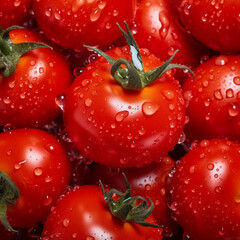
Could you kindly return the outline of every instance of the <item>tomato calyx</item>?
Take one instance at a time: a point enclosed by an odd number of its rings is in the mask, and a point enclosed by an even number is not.
[[[25,53],[38,48],[52,48],[47,45],[39,42],[40,43],[32,42],[27,42],[15,44],[12,42],[9,36],[10,31],[16,29],[22,29],[22,27],[18,26],[13,26],[3,30],[0,26],[0,73],[2,73],[4,77],[8,77],[12,75],[16,70],[16,66],[19,61],[20,57],[25,54]]]
[[[171,62],[176,54],[177,54],[178,50],[176,50],[172,56],[164,63],[162,65],[147,72],[145,72],[140,51],[136,42],[126,22],[124,22],[127,30],[126,32],[121,28],[119,24],[117,24],[122,33],[127,41],[130,50],[132,62],[122,58],[116,60],[102,51],[94,47],[83,45],[87,48],[91,49],[95,51],[107,60],[112,66],[111,70],[111,74],[115,80],[121,84],[125,89],[135,90],[138,91],[151,83],[156,80],[165,73],[169,70],[175,68],[186,69],[193,75],[194,79],[195,77],[191,69],[186,66],[179,64],[171,64]],[[125,65],[127,68],[124,68],[120,65]]]
[[[154,204],[150,198],[148,198],[150,205],[148,208],[148,201],[144,198],[140,196],[132,196],[131,193],[131,188],[124,173],[123,174],[125,180],[126,190],[124,193],[119,191],[115,189],[111,189],[107,192],[106,193],[102,183],[101,180],[99,180],[103,195],[104,200],[107,202],[112,215],[125,222],[133,222],[142,226],[149,227],[162,228],[163,226],[153,224],[145,221],[151,214],[154,208]],[[116,200],[115,202],[113,199],[113,195],[115,194],[121,197]]]
[[[7,175],[1,171],[0,172],[0,220],[3,225],[7,228],[14,232],[16,232],[10,225],[7,219],[7,208],[8,204],[15,205],[20,193],[17,187]]]

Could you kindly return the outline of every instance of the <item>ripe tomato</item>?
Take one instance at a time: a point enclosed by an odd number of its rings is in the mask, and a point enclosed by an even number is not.
[[[139,47],[143,47],[148,48],[151,52],[162,60],[166,60],[173,55],[176,50],[179,50],[179,52],[176,56],[173,61],[182,64],[192,67],[196,67],[200,62],[201,57],[210,52],[195,40],[188,32],[181,27],[178,17],[175,11],[172,7],[172,3],[168,0],[141,0],[139,4],[134,22],[136,23],[134,30],[137,33],[134,35]]]
[[[45,219],[49,213],[52,206],[56,201],[61,193],[65,190],[70,180],[71,168],[66,152],[60,143],[51,135],[41,130],[33,129],[20,129],[9,131],[0,134],[0,171],[5,173],[18,188],[20,195],[16,202],[16,205],[7,204],[7,217],[9,222],[12,227],[26,228],[31,227],[35,224]],[[1,190],[4,184],[1,181]]]
[[[68,62],[59,52],[45,48],[39,48],[26,53],[21,57],[16,67],[16,72],[12,75],[8,77],[4,77],[0,72],[0,124],[11,124],[17,127],[41,126],[53,120],[60,112],[60,110],[56,104],[55,99],[58,94],[70,85],[72,78],[72,76]],[[10,32],[10,37],[13,43],[36,42],[44,42],[40,35],[27,29],[17,29]]]
[[[29,12],[31,7],[31,0],[23,0],[19,1],[13,0],[5,0],[1,2],[0,7],[0,27],[4,29],[5,29],[13,25],[21,25],[27,20],[29,16]]]
[[[171,208],[177,222],[182,226],[184,230],[190,237],[190,239],[198,240],[229,239],[240,240],[240,228],[239,224],[240,218],[240,193],[239,189],[240,179],[240,167],[239,163],[240,151],[240,144],[229,141],[220,139],[218,140],[204,140],[194,149],[186,154],[177,166],[176,171],[173,177],[171,189]]]
[[[145,227],[132,223],[124,222],[111,215],[107,204],[104,200],[100,186],[86,185],[85,186],[77,187],[67,193],[58,203],[56,207],[52,211],[44,225],[43,234],[43,240],[48,240],[53,239],[58,240],[75,239],[92,239],[96,240],[105,239],[109,239],[120,240],[124,238],[127,239],[133,239],[144,240],[149,239],[158,240],[162,239],[161,235],[162,229],[150,227]],[[148,221],[154,221],[152,218]]]
[[[169,72],[163,75],[149,85],[138,91],[125,89],[114,79],[110,73],[111,65],[102,57],[87,66],[82,74],[76,78],[74,82],[65,95],[65,102],[63,116],[67,132],[78,149],[85,157],[113,168],[141,166],[144,164],[149,164],[153,161],[159,161],[161,157],[167,154],[177,142],[179,137],[182,132],[185,121],[185,107],[181,90],[178,81],[173,78],[171,72]],[[145,72],[159,66],[163,63],[148,51],[142,51],[142,56]],[[129,60],[130,58],[128,47],[114,48],[106,53],[115,59],[123,58]]]
[[[68,0],[62,0],[58,1],[54,0],[33,0],[33,7],[36,19],[43,32],[56,43],[65,48],[71,48],[77,50],[83,50],[83,44],[94,46],[103,46],[110,44],[121,36],[121,34],[117,27],[116,23],[126,21],[131,24],[135,11],[136,0],[123,0],[120,2],[113,0],[91,0],[93,1],[76,0],[72,1]]]
[[[240,46],[238,40],[240,36],[240,26],[239,22],[240,20],[239,16],[240,8],[240,1],[224,0],[213,1],[205,0],[198,1],[186,0],[177,0],[179,13],[180,18],[184,26],[192,33],[195,38],[210,48],[219,51],[226,53],[236,53],[240,51]]]
[[[240,56],[226,56],[222,55],[222,56],[215,57],[205,62],[197,68],[195,69],[194,73],[196,77],[196,82],[193,78],[189,78],[185,83],[183,87],[185,100],[187,101],[187,115],[189,118],[189,123],[187,123],[184,130],[188,139],[192,140],[197,139],[226,137],[235,140],[239,139],[240,135],[240,102],[239,98],[240,84],[240,71],[239,67],[240,61]]]
[[[141,196],[145,198],[149,197],[153,201],[154,205],[154,209],[152,213],[158,224],[164,226],[163,233],[164,236],[169,237],[173,236],[178,230],[176,223],[171,219],[170,214],[170,210],[168,206],[168,201],[170,197],[170,194],[167,188],[166,179],[167,175],[172,169],[175,165],[175,163],[169,156],[165,156],[160,163],[154,163],[139,169],[135,168],[123,169],[110,169],[102,165],[98,164],[95,165],[92,171],[91,178],[91,183],[93,184],[98,183],[99,179],[110,188],[115,188],[121,191],[125,191],[125,184],[121,173],[125,174],[130,184],[133,196]]]

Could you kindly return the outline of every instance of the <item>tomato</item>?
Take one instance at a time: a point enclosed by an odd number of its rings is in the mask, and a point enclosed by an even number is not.
[[[60,110],[55,101],[56,96],[62,91],[69,86],[72,80],[72,76],[68,62],[59,52],[45,48],[39,48],[26,53],[21,57],[16,67],[15,73],[9,77],[5,77],[0,72],[0,124],[10,124],[16,127],[32,127],[41,126],[51,121],[60,114]],[[36,42],[44,42],[41,36],[36,33],[26,29],[18,29],[10,31],[10,37],[13,43]]]
[[[60,143],[51,135],[41,130],[35,129],[17,129],[0,134],[0,171],[6,174],[11,181],[15,184],[19,191],[19,197],[16,201],[16,205],[7,204],[7,217],[9,222],[12,227],[26,228],[31,227],[37,223],[44,220],[48,215],[53,204],[55,204],[60,194],[64,192],[70,180],[71,168],[66,152]],[[1,180],[1,189],[4,187],[3,183]]]
[[[167,188],[166,179],[167,175],[172,169],[175,165],[175,163],[169,156],[165,156],[160,163],[154,163],[148,166],[139,169],[135,168],[123,169],[109,169],[102,165],[98,164],[95,165],[92,171],[91,180],[92,185],[96,183],[100,180],[110,188],[116,188],[122,192],[125,188],[124,180],[121,173],[125,173],[131,187],[132,193],[135,196],[141,196],[145,198],[150,197],[154,204],[154,209],[152,213],[153,216],[156,220],[159,225],[164,225],[163,234],[164,236],[169,237],[174,236],[172,235],[178,231],[177,227],[175,223],[170,216],[170,210],[168,206],[168,201],[170,197],[170,194]]]
[[[236,53],[240,51],[239,39],[240,35],[239,13],[240,9],[240,2],[238,1],[227,0],[221,1],[220,0],[216,1],[203,0],[199,1],[185,0],[177,0],[178,5],[179,15],[182,22],[186,29],[190,31],[195,38],[210,48],[219,51],[226,53]]]
[[[110,44],[121,36],[121,34],[117,27],[116,23],[123,23],[124,20],[131,24],[135,11],[136,0],[123,0],[120,2],[113,0],[106,0],[78,1],[62,0],[58,1],[54,0],[33,0],[33,7],[36,19],[41,29],[44,31],[45,35],[52,39],[56,43],[65,48],[71,48],[75,50],[83,50],[83,44],[94,46],[103,46]]]
[[[185,108],[182,93],[178,82],[172,77],[171,72],[166,73],[150,84],[138,91],[134,90],[124,89],[110,74],[111,65],[105,59],[101,58],[87,65],[82,74],[75,79],[74,82],[66,93],[64,106],[63,117],[67,132],[75,145],[82,154],[87,158],[113,168],[141,166],[144,164],[149,164],[153,161],[159,161],[161,157],[167,154],[177,142],[179,137],[182,132],[185,121]],[[148,51],[142,51],[144,68],[147,71],[159,66],[163,63]],[[123,58],[130,59],[130,54],[127,47],[112,49],[106,53],[115,59]]]
[[[97,240],[104,239],[110,239],[119,240],[123,238],[128,239],[137,239],[141,240],[149,239],[158,240],[162,239],[161,235],[162,229],[150,227],[145,227],[132,223],[124,222],[111,215],[107,204],[104,200],[100,186],[86,185],[85,186],[77,187],[67,193],[58,203],[56,207],[52,211],[44,225],[43,234],[43,240],[47,240],[54,239],[58,240],[75,239],[93,239]],[[152,218],[150,221],[154,221]]]
[[[240,239],[240,229],[239,225],[240,217],[239,191],[240,177],[240,167],[239,163],[240,151],[240,144],[229,141],[220,139],[214,140],[202,140],[198,146],[183,157],[177,167],[172,181],[171,192],[171,207],[176,221],[180,224],[191,239],[197,240],[204,239],[208,240],[217,239]]]
[[[240,133],[240,110],[239,106],[240,102],[239,98],[240,84],[240,69],[239,71],[240,56],[230,56],[220,55],[222,56],[215,57],[207,61],[195,69],[194,73],[197,79],[196,82],[193,78],[189,78],[186,82],[183,87],[185,100],[187,101],[187,107],[186,114],[189,118],[189,121],[186,125],[184,130],[188,139],[193,140],[195,139],[200,140],[206,138],[216,138],[225,137],[236,140],[239,139]]]
[[[201,57],[205,55],[210,53],[207,49],[200,44],[180,25],[178,17],[175,11],[172,7],[172,3],[168,0],[141,0],[139,4],[136,14],[135,21],[134,19],[135,24],[134,31],[137,33],[134,35],[139,47],[143,47],[148,48],[151,52],[162,60],[167,60],[177,50],[179,50],[173,61],[182,64],[192,67],[196,67],[200,62]]]
[[[19,1],[13,0],[5,0],[1,2],[0,7],[0,27],[4,29],[9,27],[13,25],[21,25],[27,20],[29,16],[29,12],[31,7],[31,0],[23,0]]]

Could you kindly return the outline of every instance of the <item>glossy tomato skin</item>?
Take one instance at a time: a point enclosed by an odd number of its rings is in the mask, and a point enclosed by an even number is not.
[[[10,124],[16,127],[30,127],[41,126],[51,121],[60,114],[60,108],[55,104],[55,99],[58,94],[70,85],[72,78],[70,67],[66,59],[58,51],[45,48],[29,51],[21,57],[16,67],[16,71],[11,77],[5,77],[0,74],[0,124]],[[14,43],[31,42],[44,42],[43,38],[38,34],[26,29],[20,29],[10,31],[10,38]]]
[[[130,24],[135,13],[136,0],[124,0],[120,2],[113,0],[101,1],[97,0],[89,1],[78,1],[62,0],[58,1],[54,0],[33,0],[33,7],[36,19],[43,32],[56,43],[65,48],[69,48],[77,50],[84,50],[83,44],[94,46],[103,46],[110,44],[115,40],[121,37],[121,33],[116,24],[117,23],[121,24],[125,21]]]
[[[171,1],[167,0],[141,0],[139,4],[134,21],[136,25],[134,29],[136,33],[134,36],[139,46],[140,47],[144,47],[148,49],[155,55],[161,59],[165,61],[171,57],[176,50],[180,50],[174,58],[173,62],[183,64],[193,68],[199,65],[201,57],[211,52],[204,47],[204,46],[200,44],[180,25],[178,17],[174,9],[173,9]]]
[[[12,227],[27,228],[31,227],[46,218],[49,213],[52,206],[56,202],[58,198],[65,190],[70,180],[71,168],[66,152],[60,143],[51,135],[41,130],[35,129],[18,129],[5,132],[0,134],[0,171],[4,172],[13,181],[20,191],[20,196],[17,200],[16,205],[8,205],[7,217]]]
[[[195,139],[200,140],[208,137],[208,139],[226,137],[233,140],[239,139],[240,133],[240,102],[239,98],[240,84],[240,69],[239,71],[240,56],[236,55],[228,56],[223,55],[212,58],[193,70],[197,80],[196,81],[192,78],[188,79],[183,86],[184,96],[187,103],[186,114],[189,118],[189,122],[185,126],[184,132],[186,133],[186,137],[191,140]]]
[[[152,215],[156,220],[158,224],[164,226],[163,232],[163,236],[170,237],[174,235],[179,229],[177,225],[171,218],[170,213],[170,209],[168,206],[168,201],[170,197],[170,194],[168,190],[168,185],[166,181],[167,176],[175,165],[174,161],[170,156],[165,156],[160,163],[153,163],[150,165],[140,168],[111,169],[99,164],[95,165],[92,171],[90,183],[94,184],[99,183],[99,179],[109,188],[114,188],[122,192],[126,191],[125,190],[125,184],[124,179],[122,173],[125,174],[131,187],[131,192],[133,196],[141,196],[146,199],[149,197],[153,201],[154,205],[154,209]]]
[[[27,20],[29,16],[29,12],[31,7],[31,0],[23,0],[19,1],[13,0],[5,0],[1,2],[0,7],[0,27],[3,29],[5,29],[13,25],[21,25]]]
[[[239,162],[240,150],[240,144],[220,139],[214,140],[204,140],[194,149],[185,155],[177,166],[173,179],[171,189],[171,207],[176,221],[180,224],[191,239],[197,240],[204,239],[209,240],[232,239],[236,240],[240,239],[240,229],[239,225],[240,217],[239,192],[240,174]]]
[[[49,216],[45,223],[42,236],[43,236],[43,240],[49,240],[54,239],[58,240],[75,239],[95,239],[93,240],[109,239],[120,240],[124,238],[127,239],[135,239],[144,240],[149,239],[158,240],[162,239],[161,235],[162,229],[160,228],[145,227],[131,223],[125,223],[111,215],[107,204],[104,200],[100,186],[88,185],[76,187],[65,195],[65,197],[60,200]],[[153,223],[154,219],[149,217],[149,221]]]
[[[195,38],[210,48],[225,53],[236,53],[240,51],[239,41],[238,40],[240,36],[239,13],[240,9],[240,2],[238,1],[227,0],[223,1],[213,1],[203,0],[199,1],[185,0],[177,0],[178,6],[179,16],[185,28],[191,32]]]
[[[110,73],[111,66],[105,59],[101,58],[87,66],[82,74],[76,78],[73,84],[66,93],[64,112],[63,117],[67,132],[80,152],[86,157],[92,160],[113,168],[124,167],[140,167],[145,164],[149,164],[154,161],[158,161],[176,144],[184,126],[185,118],[185,107],[181,90],[178,82],[172,77],[171,72],[164,75],[160,78],[140,91],[126,90],[114,80]],[[163,64],[160,60],[146,51],[142,51],[143,62],[146,71]],[[117,59],[121,57],[129,59],[129,52],[127,47],[110,50],[108,54]]]

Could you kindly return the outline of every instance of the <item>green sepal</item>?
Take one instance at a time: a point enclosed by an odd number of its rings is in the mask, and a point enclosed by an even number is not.
[[[124,22],[127,30],[127,33],[122,29],[118,23],[117,24],[122,33],[126,39],[127,42],[130,49],[132,63],[125,59],[120,59],[116,60],[97,48],[84,45],[86,47],[91,49],[95,51],[107,60],[112,66],[111,74],[115,79],[118,82],[126,89],[135,90],[139,91],[140,90],[157,79],[164,74],[169,70],[174,68],[185,69],[189,71],[193,76],[196,79],[194,74],[191,69],[186,66],[178,64],[171,64],[171,62],[178,51],[177,49],[174,54],[164,63],[160,66],[147,72],[144,71],[142,59],[140,51],[136,42],[126,22]],[[126,66],[126,68],[121,67],[122,64]]]
[[[19,60],[25,53],[35,49],[42,48],[48,48],[53,49],[46,44],[34,42],[30,42],[14,44],[11,40],[9,36],[10,31],[14,29],[22,29],[22,27],[17,26],[13,26],[5,30],[0,29],[0,71],[4,77],[8,77],[12,75],[16,70],[16,65],[18,64]]]
[[[4,173],[0,171],[0,220],[3,225],[7,228],[14,232],[18,232],[12,228],[7,219],[7,208],[8,204],[14,205],[16,204],[16,200],[19,198],[20,194],[20,193],[17,187],[8,176]]]
[[[146,199],[140,196],[132,196],[131,193],[131,188],[124,173],[123,174],[125,180],[126,190],[125,192],[121,192],[115,189],[111,189],[107,192],[106,193],[102,183],[101,180],[99,180],[103,195],[104,200],[107,202],[112,215],[125,222],[133,222],[142,226],[149,227],[162,228],[163,226],[153,224],[145,221],[152,213],[153,209],[154,209],[154,205],[150,198],[148,198],[150,204],[149,208],[148,205],[149,205]],[[116,201],[115,202],[112,198],[113,194],[116,194],[121,197]]]

